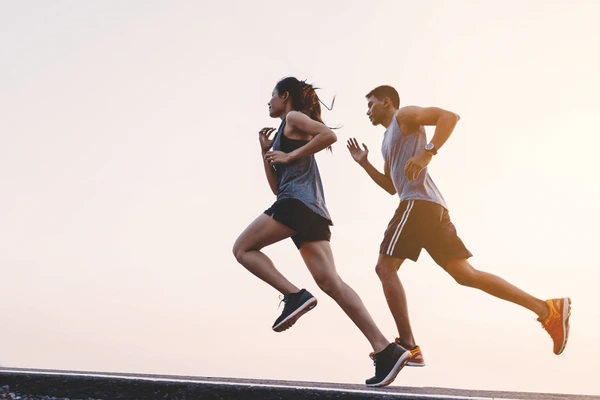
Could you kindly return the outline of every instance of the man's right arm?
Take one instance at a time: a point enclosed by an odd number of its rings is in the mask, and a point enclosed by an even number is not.
[[[376,183],[387,192],[392,195],[396,195],[396,190],[389,174],[389,170],[386,163],[384,166],[384,173],[379,172],[368,160],[361,165],[372,179]]]
[[[391,179],[387,163],[384,163],[384,173],[379,172],[368,160],[368,148],[363,142],[364,150],[360,148],[355,138],[350,138],[347,143],[347,146],[353,159],[361,166],[362,166],[375,183],[379,185],[383,189],[392,195],[396,194],[396,190]]]

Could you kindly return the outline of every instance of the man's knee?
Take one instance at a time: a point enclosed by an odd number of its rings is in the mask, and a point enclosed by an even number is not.
[[[471,287],[475,286],[477,279],[477,275],[478,271],[473,268],[466,260],[461,259],[459,260],[451,260],[448,264],[446,269],[449,274],[455,279],[455,281],[461,285]]]
[[[384,263],[378,262],[375,268],[375,271],[378,276],[381,280],[385,280],[386,279],[390,276],[397,273],[399,266],[388,263]]]

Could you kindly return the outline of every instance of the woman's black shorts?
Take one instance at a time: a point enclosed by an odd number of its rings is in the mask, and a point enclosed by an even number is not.
[[[330,241],[331,235],[329,227],[331,223],[329,220],[317,214],[306,206],[302,201],[290,198],[277,201],[268,209],[264,213],[270,216],[275,220],[295,231],[295,235],[291,237],[298,249],[300,248],[303,243],[324,240]]]

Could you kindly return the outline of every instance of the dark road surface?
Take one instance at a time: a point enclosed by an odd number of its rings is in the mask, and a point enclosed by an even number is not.
[[[480,391],[439,388],[395,386],[384,388],[368,388],[362,385],[244,379],[160,375],[67,371],[12,368],[0,368],[0,387],[8,384],[11,392],[23,394],[64,398],[116,400],[126,399],[131,400],[192,400],[200,399],[223,400],[236,399],[247,400],[322,399],[352,399],[454,400],[526,399],[531,400],[600,400],[600,396],[557,394]]]

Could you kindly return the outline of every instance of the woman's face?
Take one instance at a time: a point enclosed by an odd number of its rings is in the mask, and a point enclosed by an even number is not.
[[[269,115],[274,118],[280,117],[285,110],[285,102],[284,98],[280,97],[278,90],[274,87],[272,94],[272,96],[268,104],[269,108]]]

